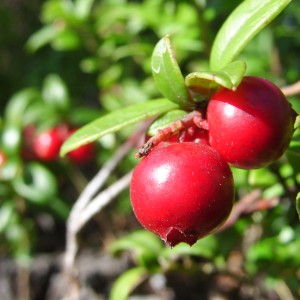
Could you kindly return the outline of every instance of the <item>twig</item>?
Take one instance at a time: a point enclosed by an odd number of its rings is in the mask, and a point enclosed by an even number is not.
[[[298,94],[300,94],[300,80],[298,81],[293,84],[286,86],[282,87],[281,89],[284,95],[288,97],[288,96],[292,96]]]
[[[102,191],[97,195],[96,194],[102,187],[114,169],[135,144],[137,144],[141,136],[149,125],[149,122],[145,121],[140,127],[135,134],[126,141],[113,156],[103,167],[87,185],[75,203],[70,213],[67,223],[66,252],[65,250],[64,265],[65,273],[70,285],[70,291],[69,296],[65,299],[78,299],[80,291],[77,270],[75,266],[75,259],[78,252],[78,247],[77,236],[80,231],[90,219],[106,205],[123,190],[130,184],[131,172],[130,172],[106,189]]]
[[[234,225],[239,219],[243,214],[249,214],[258,211],[269,209],[277,205],[279,201],[279,198],[263,199],[261,197],[261,191],[259,190],[255,190],[250,193],[246,195],[237,202],[233,208],[233,209],[229,217],[225,223],[220,227],[218,231],[222,231]]]

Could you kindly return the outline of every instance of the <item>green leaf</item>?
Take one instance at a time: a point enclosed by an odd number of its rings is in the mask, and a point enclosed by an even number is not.
[[[202,72],[197,72],[191,73],[187,76],[185,80],[186,86],[195,92],[203,95],[207,97],[211,96],[218,87],[218,86],[222,86],[228,89],[235,90],[243,78],[246,71],[246,66],[245,62],[241,61],[234,61],[225,66],[222,70],[213,72],[208,71]]]
[[[77,17],[81,19],[85,19],[88,18],[89,14],[91,13],[92,7],[94,3],[94,0],[76,0],[74,4],[74,12]]]
[[[274,173],[272,173],[269,169],[265,168],[261,168],[261,169],[250,170],[249,173],[249,178],[248,176],[249,183],[252,187],[256,187],[265,188],[269,187],[277,183],[278,180]]]
[[[133,124],[156,115],[158,115],[174,109],[178,108],[178,105],[166,99],[157,99],[123,108],[113,112],[107,114],[86,125],[78,130],[65,142],[61,148],[61,155],[63,156],[68,152],[77,148],[82,145],[92,142],[109,133],[115,132],[125,127]]]
[[[163,96],[172,101],[179,104],[182,107],[192,107],[192,102],[187,88],[186,88],[183,76],[175,58],[175,56],[171,47],[169,36],[166,36],[160,40],[155,47],[152,55],[151,62],[152,73],[156,84]]]
[[[138,267],[130,269],[121,275],[114,283],[112,287],[110,295],[109,300],[127,300],[129,295],[133,291],[135,287],[145,279],[148,274],[146,270],[142,267]]]
[[[57,186],[56,179],[52,173],[44,166],[42,164],[35,162],[31,162],[26,165],[23,172],[18,175],[13,181],[13,185],[17,193],[28,200],[34,203],[39,204],[44,204],[54,199],[57,192]]]
[[[16,125],[21,126],[23,122],[23,117],[26,110],[31,103],[34,102],[40,101],[41,97],[39,91],[33,88],[26,88],[15,94],[10,98],[5,110],[5,121],[9,123],[18,124]]]
[[[70,99],[68,90],[65,84],[61,78],[57,75],[55,74],[51,74],[46,77],[43,84],[42,95],[45,102],[55,108],[56,110],[64,112],[68,110],[70,105]]]
[[[198,240],[192,247],[184,243],[181,243],[177,245],[173,248],[172,249],[168,248],[164,248],[163,255],[168,257],[181,255],[182,256],[193,256],[209,258],[213,258],[218,248],[218,245],[216,237],[214,235],[210,235],[206,237]]]
[[[296,208],[299,218],[300,221],[300,191],[297,195],[296,200]]]
[[[38,50],[42,47],[53,41],[53,40],[61,30],[58,26],[55,26],[55,24],[51,24],[44,27],[36,32],[32,35],[30,37],[27,42],[25,46],[28,51],[33,52],[37,51]]]
[[[223,24],[216,37],[212,48],[210,60],[210,66],[212,70],[217,70],[221,69],[234,60],[252,38],[275,18],[292,0],[267,0],[263,1],[259,0],[245,0],[234,10]]]
[[[157,132],[157,131],[166,127],[175,121],[183,118],[187,113],[186,111],[182,110],[173,110],[169,112],[168,112],[162,116],[156,119],[151,125],[148,130],[148,134],[151,136],[154,136]]]
[[[112,245],[111,250],[113,254],[117,254],[123,251],[129,251],[134,254],[135,259],[137,260],[138,264],[149,269],[154,269],[157,265],[157,259],[163,245],[160,239],[155,235],[145,230],[139,230],[129,234],[118,240]]]

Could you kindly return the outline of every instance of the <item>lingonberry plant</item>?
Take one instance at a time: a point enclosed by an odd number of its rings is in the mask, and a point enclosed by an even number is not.
[[[246,0],[235,10],[223,25],[213,44],[210,57],[210,70],[190,73],[184,78],[174,55],[168,35],[162,38],[154,49],[151,62],[152,72],[157,87],[165,98],[151,101],[118,110],[107,115],[80,129],[63,145],[62,154],[69,152],[110,132],[114,132],[126,126],[156,115],[161,115],[150,127],[147,135],[151,136],[137,152],[136,157],[142,158],[134,171],[130,188],[131,200],[135,214],[143,226],[157,234],[168,244],[173,246],[183,241],[191,245],[198,239],[212,232],[226,220],[232,207],[234,190],[231,174],[228,163],[235,167],[248,169],[261,168],[274,162],[282,156],[288,147],[293,135],[296,113],[278,87],[269,81],[260,77],[246,76],[246,62],[236,59],[251,38],[280,13],[290,1],[284,0],[262,2],[253,0]]]

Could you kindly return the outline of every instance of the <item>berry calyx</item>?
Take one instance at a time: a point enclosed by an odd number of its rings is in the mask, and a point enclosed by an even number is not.
[[[296,116],[296,114],[279,88],[269,81],[258,77],[250,76],[246,76],[238,87],[236,91],[229,90],[225,88],[220,88],[212,97],[209,101],[207,109],[207,118],[209,129],[209,141],[212,147],[218,151],[223,156],[227,162],[236,167],[250,169],[263,167],[279,159],[288,147],[294,130],[293,126]]]
[[[187,142],[175,143],[161,142],[158,147],[154,147],[150,153],[141,160],[134,170],[130,186],[131,201],[135,215],[141,224],[147,229],[158,235],[170,246],[174,246],[180,242],[184,242],[192,245],[200,238],[216,230],[228,217],[232,208],[234,195],[234,188],[232,175],[229,166],[219,153],[207,145]]]

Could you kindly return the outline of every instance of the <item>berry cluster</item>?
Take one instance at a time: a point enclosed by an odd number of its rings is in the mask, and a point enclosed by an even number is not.
[[[139,151],[137,157],[144,157],[134,170],[130,187],[131,201],[136,217],[145,228],[160,236],[168,245],[173,246],[181,242],[192,245],[200,238],[214,231],[223,224],[230,214],[233,205],[234,195],[234,183],[229,165],[239,168],[248,169],[260,168],[266,166],[279,159],[288,147],[293,133],[296,114],[279,88],[269,81],[258,77],[249,76],[244,78],[235,91],[221,88],[209,99],[205,108],[191,112],[182,119],[161,130],[147,141]]]
[[[33,126],[29,126],[25,128],[23,133],[24,137],[23,147],[22,152],[23,158],[33,160],[31,159],[35,159],[46,162],[56,161],[59,157],[60,149],[63,143],[70,135],[76,131],[76,129],[70,127],[66,124],[60,124],[55,127],[42,131],[36,131]],[[96,152],[96,148],[94,143],[90,143],[82,146],[68,153],[69,159],[74,163],[78,165],[84,165],[88,163],[94,159]]]

